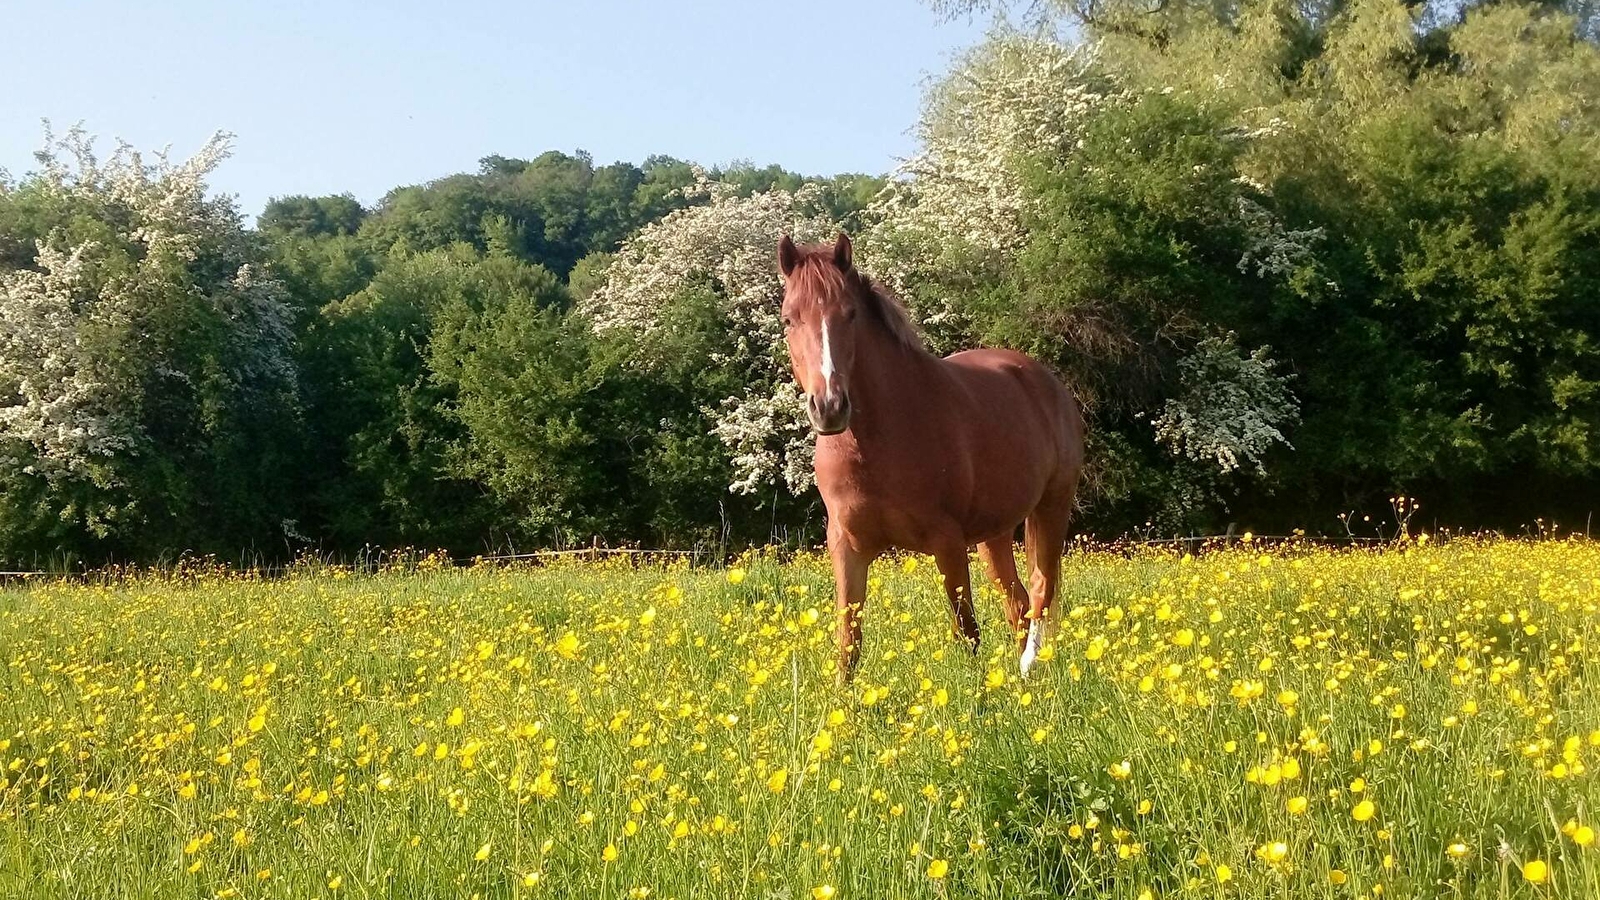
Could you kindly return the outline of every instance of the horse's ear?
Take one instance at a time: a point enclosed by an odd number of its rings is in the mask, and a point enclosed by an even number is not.
[[[853,253],[851,241],[847,234],[841,231],[836,240],[833,253],[835,265],[842,271],[848,272],[852,269]]]
[[[786,279],[791,274],[798,262],[799,254],[798,249],[789,235],[785,234],[781,237],[778,247],[778,260],[781,272]]]

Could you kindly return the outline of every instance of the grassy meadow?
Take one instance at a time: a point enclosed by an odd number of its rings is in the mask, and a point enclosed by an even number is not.
[[[1024,682],[992,588],[979,589],[986,640],[977,659],[957,648],[933,565],[910,556],[874,567],[861,675],[849,690],[833,687],[832,586],[824,556],[786,562],[754,554],[728,570],[586,561],[528,568],[419,566],[375,575],[311,568],[277,581],[217,573],[7,587],[0,597],[0,896],[39,898],[581,897],[736,898],[1053,897],[1107,898],[1600,897],[1600,790],[1600,547],[1587,542],[1458,541],[1350,551],[1246,544],[1193,556],[1161,551],[1069,553],[1050,657]]]

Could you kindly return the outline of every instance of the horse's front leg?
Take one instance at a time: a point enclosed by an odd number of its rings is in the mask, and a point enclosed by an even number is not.
[[[980,637],[971,591],[969,560],[966,546],[953,545],[935,554],[936,563],[943,578],[944,586],[951,609],[955,634],[975,655],[978,649]]]
[[[856,549],[840,531],[829,528],[829,548],[835,576],[836,594],[838,661],[836,676],[839,686],[847,685],[853,678],[860,657],[862,640],[862,618],[867,588],[867,575],[872,557]]]

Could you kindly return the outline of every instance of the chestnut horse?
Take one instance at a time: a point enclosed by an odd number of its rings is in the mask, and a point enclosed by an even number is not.
[[[851,680],[861,651],[861,623],[870,562],[892,547],[933,555],[942,574],[957,633],[976,652],[980,631],[972,602],[967,550],[974,544],[1005,599],[1005,614],[1018,639],[1024,676],[1037,658],[1058,575],[1083,461],[1083,422],[1077,401],[1046,367],[1019,352],[991,349],[969,350],[941,359],[927,351],[900,303],[853,267],[850,239],[841,232],[835,244],[799,247],[785,234],[777,249],[784,282],[783,321],[795,377],[808,399],[808,416],[816,434],[815,477],[828,513],[827,540],[836,580],[840,682]],[[1030,577],[1026,589],[1019,578],[1013,554],[1014,530],[1023,522]]]

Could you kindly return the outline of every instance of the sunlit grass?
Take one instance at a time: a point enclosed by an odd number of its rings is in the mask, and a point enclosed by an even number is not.
[[[980,597],[987,638],[977,660],[957,649],[932,565],[888,560],[874,568],[861,676],[847,692],[832,687],[832,587],[824,557],[781,564],[755,555],[729,571],[584,562],[529,569],[431,569],[363,576],[321,569],[276,582],[236,577],[146,578],[101,586],[45,583],[0,594],[0,895],[24,897],[1046,897],[1600,897],[1594,764],[1600,756],[1600,708],[1593,648],[1600,637],[1600,549],[1585,543],[1460,542],[1356,552],[1246,546],[1193,559],[1161,552],[1069,554],[1058,634],[1032,680],[1021,682],[992,591]]]

